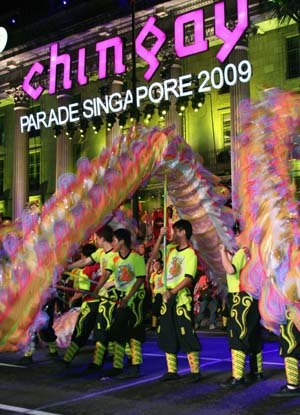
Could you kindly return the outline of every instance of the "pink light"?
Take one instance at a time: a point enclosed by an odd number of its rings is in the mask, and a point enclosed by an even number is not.
[[[191,55],[208,50],[208,41],[204,39],[204,14],[202,9],[198,9],[200,10],[193,11],[177,17],[175,21],[174,28],[174,33],[175,47],[176,53],[178,57],[182,57]],[[194,43],[187,46],[185,44],[185,34],[184,25],[192,22],[194,23]]]
[[[42,74],[44,69],[44,66],[38,62],[37,62],[33,64],[33,65],[30,69],[23,82],[23,83],[22,87],[25,92],[35,100],[39,98],[43,91],[43,87],[38,85],[37,89],[30,85],[30,83],[33,79],[36,74]]]
[[[204,9],[199,9],[194,11],[186,13],[176,18],[174,22],[174,48],[178,57],[183,57],[203,52],[208,50],[208,42],[205,38],[205,32]],[[224,43],[221,47],[216,56],[219,61],[224,62],[236,45],[248,27],[248,0],[237,0],[237,22],[235,27],[232,31],[226,27],[225,16],[225,2],[221,1],[214,5],[215,19],[215,35],[219,37]],[[167,38],[166,34],[156,26],[156,17],[150,16],[135,40],[136,52],[149,66],[144,75],[145,80],[149,81],[155,73],[160,64],[157,55]],[[95,46],[98,53],[98,78],[102,79],[107,77],[107,48],[114,48],[114,71],[117,75],[126,72],[126,67],[123,61],[124,52],[122,39],[118,36],[98,42]],[[71,71],[71,56],[66,53],[59,56],[59,44],[55,43],[50,46],[50,68],[49,85],[48,90],[50,95],[56,93],[57,73],[57,65],[63,65],[63,80],[62,87],[66,90],[72,88]],[[23,83],[23,88],[26,93],[34,99],[38,99],[43,91],[43,86],[34,87],[31,84],[35,75],[43,72],[44,68],[42,64],[35,62],[26,76]],[[77,80],[79,85],[85,85],[89,82],[86,73],[86,49],[81,47],[78,51],[78,63]],[[193,24],[194,34],[194,39],[192,43],[185,44],[185,26],[188,24]],[[151,44],[151,48],[147,49],[143,44],[149,35],[155,38]]]
[[[135,42],[136,46],[136,53],[144,59],[149,65],[149,69],[145,72],[144,77],[148,82],[154,74],[160,63],[156,56],[161,47],[166,39],[166,34],[162,31],[155,25],[156,19],[155,17],[151,16],[148,20],[143,28],[138,35]],[[157,39],[150,50],[146,49],[142,44],[148,35],[149,33],[153,34]]]
[[[113,46],[114,50],[114,63],[115,73],[120,74],[125,73],[126,67],[123,62],[123,43],[121,37],[115,37],[113,38],[98,42],[96,45],[96,50],[99,54],[99,61],[98,78],[101,79],[106,78],[107,74],[107,49]]]
[[[86,85],[88,82],[87,75],[86,77],[85,71],[86,67],[85,63],[86,57],[86,52],[85,48],[80,48],[78,52],[78,83],[81,85]]]
[[[215,33],[218,37],[224,41],[224,43],[220,49],[216,56],[219,61],[224,62],[238,42],[241,37],[246,30],[248,26],[248,0],[237,0],[237,9],[238,21],[235,28],[233,30],[229,30],[226,26],[225,21],[225,6],[223,1],[214,5],[215,11]]]
[[[63,73],[63,89],[71,89],[72,85],[72,82],[70,78],[71,66],[71,58],[69,54],[58,55],[58,43],[55,43],[50,46],[50,65],[49,88],[49,94],[54,94],[56,91],[57,67],[57,65],[62,64],[64,68]]]

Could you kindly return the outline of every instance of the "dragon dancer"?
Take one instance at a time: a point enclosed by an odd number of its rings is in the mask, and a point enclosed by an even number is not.
[[[114,275],[115,286],[118,291],[119,301],[110,329],[110,337],[114,344],[114,355],[112,368],[103,373],[104,377],[116,376],[120,379],[135,378],[140,376],[140,366],[142,363],[142,354],[141,345],[145,338],[145,331],[143,313],[145,293],[144,285],[146,270],[144,258],[136,252],[131,249],[131,233],[126,229],[121,228],[114,231],[112,244],[115,254],[110,257],[106,266],[106,270],[99,283],[98,287],[100,290],[109,279],[112,274]],[[124,357],[126,342],[130,345],[132,359],[131,366],[124,373]]]
[[[258,307],[258,301],[246,292],[240,290],[240,275],[241,271],[250,258],[249,250],[242,245],[242,235],[237,232],[236,239],[237,245],[241,247],[234,255],[227,251],[223,244],[220,245],[220,251],[223,265],[227,274],[228,298],[229,307],[228,334],[229,346],[231,350],[232,360],[232,377],[226,382],[221,384],[222,387],[231,388],[241,386],[245,384],[245,378],[244,373],[246,356],[250,355],[250,372],[249,381],[263,380],[262,353],[262,348],[260,318]]]
[[[189,221],[181,219],[173,224],[173,244],[167,245],[167,252],[165,264],[166,270],[166,277],[159,323],[158,330],[158,342],[159,346],[166,354],[167,367],[168,371],[162,376],[161,381],[170,381],[179,379],[180,375],[177,372],[177,354],[181,350],[187,354],[191,372],[186,379],[192,382],[197,382],[201,379],[199,358],[199,354],[201,347],[193,325],[193,316],[192,295],[193,281],[195,277],[197,269],[197,256],[189,241],[192,235],[192,226]],[[156,257],[159,251],[162,239],[166,232],[166,228],[161,228],[159,236],[153,249],[152,256]]]
[[[98,312],[99,300],[98,298],[88,294],[85,295],[79,294],[83,297],[79,315],[72,335],[71,342],[64,355],[63,362],[68,366],[75,357],[80,349],[82,347],[86,344],[91,333],[94,328],[96,317]],[[80,272],[78,280],[80,290],[89,291],[94,291],[97,283],[100,277],[100,267],[98,262],[93,263],[93,264],[85,266]],[[87,244],[82,246],[81,251],[81,255],[83,260],[90,258],[98,250],[94,244]]]

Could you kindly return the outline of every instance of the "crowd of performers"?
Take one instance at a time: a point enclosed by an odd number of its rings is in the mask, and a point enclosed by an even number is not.
[[[146,237],[137,249],[132,249],[132,233],[126,228],[113,229],[107,224],[95,232],[93,240],[82,245],[78,257],[69,262],[56,289],[56,296],[48,301],[43,309],[49,316],[47,327],[32,335],[32,340],[22,360],[30,363],[34,351],[36,336],[48,344],[50,356],[55,357],[63,365],[70,365],[80,350],[92,336],[94,343],[93,359],[87,370],[99,372],[99,376],[126,379],[140,377],[143,362],[142,345],[145,340],[145,316],[151,310],[150,329],[157,330],[159,346],[166,356],[166,372],[160,379],[166,382],[176,380],[180,377],[177,370],[177,355],[180,351],[186,353],[191,372],[185,379],[191,382],[201,381],[200,362],[201,345],[195,329],[204,325],[206,309],[209,305],[209,329],[215,328],[217,310],[222,309],[232,357],[232,376],[219,386],[226,388],[239,388],[264,379],[263,370],[261,329],[258,302],[248,293],[240,290],[240,274],[250,255],[242,235],[237,228],[236,243],[241,248],[236,252],[229,252],[224,245],[220,244],[220,253],[227,276],[228,297],[222,299],[218,294],[218,289],[212,285],[199,262],[199,256],[190,243],[193,231],[190,221],[176,218],[172,225],[164,227],[162,218],[159,214],[154,223],[156,234]],[[287,383],[273,395],[278,397],[300,395],[298,367],[300,356],[300,335],[288,314],[286,323],[280,327],[280,352],[284,359]],[[73,310],[78,310],[73,315],[75,327],[63,357],[58,355],[58,341],[53,322],[54,314],[67,312],[56,319],[56,323],[67,314],[69,319]],[[103,371],[104,358],[108,355],[112,356],[112,368]],[[249,355],[250,373],[245,375],[245,360]],[[30,208],[35,209],[34,203]]]

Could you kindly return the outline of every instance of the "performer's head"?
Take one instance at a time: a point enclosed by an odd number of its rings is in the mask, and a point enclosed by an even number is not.
[[[83,245],[82,244],[81,250],[81,254],[82,256],[87,258],[91,256],[96,250],[97,249],[95,245],[92,243],[87,243]]]
[[[41,211],[40,206],[40,204],[38,200],[36,200],[26,203],[25,208],[29,213],[36,214],[40,215]]]
[[[173,240],[175,243],[179,243],[182,238],[184,237],[188,240],[191,238],[192,234],[192,227],[191,223],[187,220],[183,219],[179,220],[173,224]]]
[[[129,250],[131,247],[131,234],[129,230],[122,228],[120,228],[113,232],[113,246],[114,250],[118,250],[125,245]]]
[[[97,246],[100,247],[102,247],[104,242],[112,243],[113,234],[113,230],[109,225],[105,225],[97,230],[95,234],[96,238],[95,238]]]
[[[236,221],[234,225],[233,229],[235,236],[236,243],[238,246],[239,247],[247,247],[248,245],[248,243],[245,238],[245,232],[242,231],[240,222],[238,221]]]
[[[157,272],[158,272],[162,271],[163,267],[163,261],[159,258],[157,259],[155,259],[153,265],[153,270]]]

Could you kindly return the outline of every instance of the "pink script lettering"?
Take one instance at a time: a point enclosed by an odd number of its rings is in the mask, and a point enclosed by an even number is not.
[[[179,16],[174,20],[174,47],[176,55],[180,58],[203,52],[208,50],[208,42],[205,38],[205,26],[204,13],[203,9],[198,9]],[[237,0],[237,22],[235,27],[232,31],[226,27],[225,16],[225,1],[220,1],[214,5],[215,21],[215,35],[220,38],[224,42],[216,56],[220,62],[224,62],[236,45],[248,27],[248,0]],[[157,56],[166,40],[167,36],[160,28],[155,25],[156,21],[156,17],[150,16],[135,40],[136,48],[136,52],[149,66],[144,75],[145,80],[148,81],[153,77],[160,64]],[[114,73],[121,74],[126,71],[126,66],[123,61],[124,49],[123,40],[117,36],[103,41],[97,42],[95,48],[98,53],[98,79],[104,79],[107,75],[107,52],[108,48],[113,48],[114,52]],[[55,94],[57,89],[57,80],[58,66],[63,67],[62,78],[63,84],[63,88],[67,90],[72,88],[73,82],[71,79],[71,68],[72,60],[70,55],[66,53],[59,55],[59,46],[57,42],[50,46],[50,56],[49,85],[48,90],[49,94]],[[35,77],[42,74],[46,68],[40,63],[36,61],[30,69],[23,82],[23,89],[34,100],[38,99],[45,89],[41,85],[33,86]],[[85,48],[79,48],[78,54],[77,81],[79,85],[85,85],[89,82],[86,73],[86,52]],[[186,44],[185,37],[186,28],[185,27],[188,23],[192,23],[194,32],[193,40],[190,44]],[[144,42],[151,33],[156,39],[149,49],[144,46]]]

